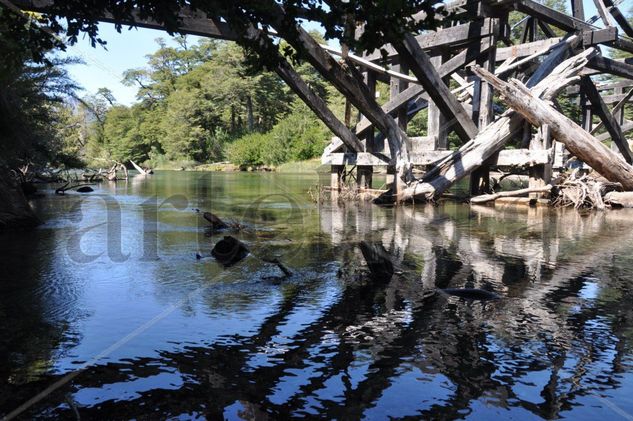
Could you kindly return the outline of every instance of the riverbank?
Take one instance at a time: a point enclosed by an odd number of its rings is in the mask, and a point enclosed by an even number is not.
[[[321,165],[320,157],[309,160],[289,162],[276,166],[267,166],[261,165],[257,166],[245,165],[236,165],[227,161],[225,162],[207,163],[203,164],[190,161],[178,161],[162,163],[153,168],[157,170],[186,171],[232,172],[268,172],[291,173],[313,173],[328,172],[330,167]]]

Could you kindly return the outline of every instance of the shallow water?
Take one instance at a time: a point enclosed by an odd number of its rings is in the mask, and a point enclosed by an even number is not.
[[[47,223],[32,232],[0,235],[0,414],[18,414],[22,417],[274,419],[297,416],[350,419],[400,417],[491,419],[633,417],[633,249],[632,212],[624,210],[580,215],[577,211],[551,212],[542,209],[504,210],[447,203],[438,206],[385,208],[368,205],[314,205],[306,192],[318,179],[310,175],[160,172],[150,177],[134,177],[127,183],[100,186],[93,194],[56,196],[50,190],[32,202]],[[205,235],[205,222],[193,209],[209,210],[244,225],[236,234],[253,252],[244,262],[225,269],[209,258],[195,260],[196,252],[206,256],[221,235]],[[357,243],[362,240],[383,242],[402,273],[385,286],[368,281]],[[486,303],[439,295],[425,299],[424,287],[479,287],[497,292],[503,299]],[[284,279],[278,269],[260,259],[277,257],[295,273]]]

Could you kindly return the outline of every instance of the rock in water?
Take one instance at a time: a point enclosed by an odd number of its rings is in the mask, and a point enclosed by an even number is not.
[[[373,243],[369,243],[365,241],[361,241],[360,248],[369,268],[372,278],[377,281],[384,282],[390,281],[394,273],[394,267],[389,255],[382,244]]]
[[[76,192],[85,193],[91,192],[95,191],[89,186],[84,186],[77,188]]]
[[[211,225],[213,229],[225,229],[229,226],[225,223],[218,217],[214,214],[210,212],[204,212],[203,215],[204,219],[208,221]]]
[[[231,266],[245,258],[249,253],[249,251],[243,243],[231,236],[225,236],[222,240],[218,241],[211,252],[212,255],[215,259],[226,267]]]

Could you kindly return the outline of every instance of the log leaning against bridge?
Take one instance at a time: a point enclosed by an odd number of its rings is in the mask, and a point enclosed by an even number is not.
[[[620,155],[605,146],[593,136],[584,130],[569,118],[560,113],[553,107],[537,96],[518,80],[512,79],[508,82],[503,81],[484,69],[475,67],[473,71],[499,91],[503,101],[536,126],[548,125],[554,138],[564,144],[570,152],[589,165],[608,180],[614,182],[619,182],[625,190],[633,190],[633,167],[624,161]]]
[[[424,201],[433,200],[437,198],[454,184],[478,168],[489,158],[503,148],[516,132],[522,129],[524,118],[518,113],[513,110],[508,110],[494,122],[481,131],[476,137],[442,160],[420,180],[410,183],[408,187],[402,191],[397,200],[402,201]],[[598,53],[595,49],[589,49],[564,61],[579,42],[579,37],[574,35],[560,42],[544,61],[529,80],[527,85],[532,86],[532,94],[545,100],[552,100],[564,87],[577,79],[576,75],[583,69],[590,57]],[[393,198],[383,197],[377,201],[393,200]]]

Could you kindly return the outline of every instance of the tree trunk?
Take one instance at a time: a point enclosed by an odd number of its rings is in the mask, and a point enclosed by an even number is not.
[[[397,199],[403,201],[423,201],[434,200],[454,184],[478,168],[489,158],[503,148],[516,132],[522,129],[524,118],[513,110],[508,110],[493,123],[484,128],[475,138],[465,144],[461,148],[442,160],[420,180],[410,184]],[[533,87],[533,94],[546,100],[552,100],[562,88],[574,81],[574,77],[585,65],[590,57],[596,53],[595,49],[587,50],[578,55],[563,61],[573,48],[579,41],[578,36],[573,36],[563,41],[548,56],[527,83]]]
[[[6,229],[32,227],[38,225],[40,222],[29,205],[19,185],[10,174],[9,169],[0,164],[0,231]]]
[[[249,132],[253,132],[254,128],[254,123],[253,108],[252,99],[250,95],[246,97],[247,114],[248,130]]]
[[[537,96],[518,80],[513,79],[509,82],[505,82],[483,69],[475,69],[476,73],[498,90],[507,104],[536,126],[548,125],[555,139],[565,144],[568,150],[610,181],[620,183],[625,190],[633,190],[633,167],[624,161],[622,156],[608,148],[586,131]]]

